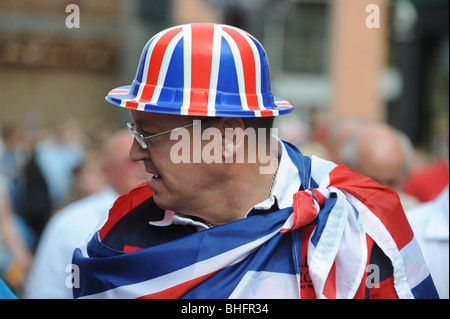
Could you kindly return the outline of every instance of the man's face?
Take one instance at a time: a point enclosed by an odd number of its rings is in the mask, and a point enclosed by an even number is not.
[[[149,179],[149,186],[154,192],[154,199],[156,204],[161,208],[175,211],[179,213],[188,213],[207,200],[208,189],[213,185],[217,185],[217,179],[213,178],[211,171],[211,165],[203,163],[175,163],[171,159],[170,154],[171,148],[179,141],[170,139],[170,133],[146,140],[148,147],[144,150],[135,139],[130,150],[130,158],[134,161],[143,161],[145,169],[149,174],[156,174],[157,177]],[[192,118],[185,116],[161,114],[131,110],[131,115],[137,132],[141,133],[145,137],[166,131],[192,123]],[[192,135],[193,134],[189,134],[190,138],[186,141],[192,155],[193,150]],[[193,126],[185,129],[190,133],[192,133]]]

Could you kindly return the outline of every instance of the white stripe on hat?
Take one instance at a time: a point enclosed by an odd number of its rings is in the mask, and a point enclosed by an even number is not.
[[[217,89],[219,68],[220,62],[221,45],[222,31],[222,25],[214,25],[214,29],[212,53],[212,60],[211,71],[209,92],[208,103],[208,116],[215,116],[215,104]]]
[[[239,95],[240,95],[242,107],[245,110],[249,110],[247,101],[245,93],[245,81],[242,62],[238,46],[237,45],[233,38],[224,30],[223,32],[223,36],[226,40],[230,46],[233,56],[235,63],[236,71],[238,82]]]
[[[265,110],[265,109],[262,98],[261,89],[261,65],[259,52],[255,44],[249,37],[246,33],[240,32],[247,41],[249,44],[252,50],[254,58],[255,64],[255,76],[256,92],[258,104],[258,106],[261,110]]]
[[[191,80],[191,52],[192,42],[191,25],[183,25],[184,43],[184,62],[183,60],[184,66],[184,84],[183,99],[183,103],[179,113],[182,115],[188,115],[189,108],[190,102]]]
[[[139,85],[139,89],[135,99],[134,100],[138,101],[140,100],[147,81],[146,81],[148,74],[149,65],[153,52],[154,48],[156,44],[164,34],[166,34],[168,30],[163,31],[165,32],[161,32],[154,36],[153,40],[149,40],[152,41],[148,50],[145,58],[145,62],[143,68],[142,80],[140,84]],[[146,103],[138,103],[137,110],[144,110],[145,106]]]
[[[166,78],[167,72],[172,56],[174,50],[178,42],[183,36],[182,31],[181,33],[176,34],[170,42],[167,47],[162,61],[156,87],[155,88],[151,99],[149,104],[157,104],[158,100]]]

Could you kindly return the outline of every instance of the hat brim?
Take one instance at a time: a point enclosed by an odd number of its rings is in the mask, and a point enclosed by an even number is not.
[[[291,112],[294,109],[291,103],[283,99],[277,97],[273,97],[273,102],[265,104],[263,108],[257,107],[250,107],[244,108],[240,105],[228,103],[215,103],[214,109],[210,109],[205,105],[197,105],[190,103],[186,108],[182,102],[175,102],[176,98],[164,101],[159,100],[158,103],[152,103],[148,101],[144,101],[137,98],[135,93],[131,92],[131,85],[127,85],[111,90],[105,98],[109,103],[126,108],[135,110],[158,113],[169,114],[197,116],[226,117],[267,117],[283,115]]]

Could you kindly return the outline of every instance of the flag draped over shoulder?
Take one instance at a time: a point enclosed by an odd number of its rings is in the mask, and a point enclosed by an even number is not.
[[[437,298],[437,294],[417,243],[407,221],[397,195],[392,191],[363,176],[357,174],[345,166],[339,166],[316,157],[309,158],[304,156],[292,145],[285,143],[288,154],[299,171],[303,189],[294,195],[294,206],[276,211],[253,215],[238,221],[201,231],[188,233],[180,237],[145,248],[124,242],[122,250],[113,249],[104,242],[125,219],[136,211],[145,211],[149,217],[155,208],[148,186],[142,185],[116,201],[104,226],[85,244],[75,250],[73,260],[80,270],[80,288],[74,288],[74,297],[79,298],[322,298]],[[377,274],[382,277],[373,284],[369,293],[367,283],[370,276]],[[387,260],[382,261],[376,256],[375,249]],[[386,275],[386,269],[376,269],[387,265],[391,272]],[[373,260],[375,267],[369,267]]]

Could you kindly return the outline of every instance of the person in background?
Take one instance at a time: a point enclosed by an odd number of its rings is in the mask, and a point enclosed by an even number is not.
[[[345,116],[332,120],[330,124],[330,130],[326,145],[329,155],[328,159],[338,164],[344,164],[349,162],[347,155],[343,150],[343,146],[347,141],[350,138],[358,134],[358,133],[366,124],[363,120],[358,117],[350,116]]]
[[[449,186],[447,185],[438,197],[433,200],[421,204],[406,211],[406,215],[418,241],[438,292],[441,299],[449,299]]]
[[[435,199],[449,183],[449,135],[448,122],[436,132],[434,139],[434,145],[431,153],[434,160],[420,168],[413,171],[405,182],[404,191],[406,193],[416,197],[422,202],[426,202]]]
[[[10,194],[7,188],[7,178],[3,176],[0,171],[0,277],[17,293],[21,293],[23,281],[31,265],[33,256],[27,238],[27,234],[16,215],[11,204]]]
[[[32,149],[30,158],[24,167],[18,179],[18,199],[16,207],[17,213],[23,219],[29,230],[30,234],[33,238],[33,252],[45,226],[51,215],[53,208],[52,202],[50,197],[48,185],[39,166],[36,161],[35,151]]]
[[[86,155],[82,164],[74,170],[74,176],[71,191],[68,197],[67,205],[80,199],[103,190],[107,184],[102,165],[102,157],[101,151],[94,149],[87,149]]]
[[[405,181],[409,174],[410,168],[410,162],[412,155],[413,149],[412,145],[407,136],[384,123],[371,123],[361,128],[348,138],[343,145],[341,150],[344,163],[354,169],[356,172],[369,177],[381,184],[394,190],[399,196],[404,210],[415,206],[420,203],[416,198],[410,195],[406,194],[402,191]]]
[[[148,179],[149,175],[144,171],[141,163],[134,163],[129,159],[128,151],[133,139],[126,129],[115,133],[106,140],[102,154],[102,168],[108,185],[101,191],[88,196],[72,203],[63,208],[52,217],[45,229],[36,252],[34,262],[28,277],[25,289],[25,298],[48,298],[61,299],[72,298],[72,292],[71,287],[66,285],[66,279],[71,273],[72,254],[75,247],[86,239],[88,235],[96,229],[117,197],[126,193]]]
[[[281,119],[273,124],[278,130],[279,136],[281,139],[291,143],[302,150],[302,153],[307,156],[311,156],[313,155],[318,156],[322,158],[328,158],[329,156],[327,148],[321,143],[311,139],[312,130],[311,125],[303,121],[299,118],[294,117],[290,117],[286,119]]]
[[[0,148],[0,172],[6,179],[7,185],[7,189],[10,194],[10,198],[12,207],[17,213],[20,200],[20,192],[19,187],[21,174],[28,161],[30,156],[29,151],[22,138],[22,135],[19,129],[15,126],[11,124],[3,124],[0,128],[1,129]]]
[[[66,204],[71,188],[73,181],[73,173],[76,168],[80,166],[84,159],[85,153],[84,149],[80,140],[81,135],[80,130],[76,121],[72,119],[62,122],[58,124],[53,134],[37,143],[35,150],[36,162],[42,172],[48,187],[52,205],[55,209],[62,205]]]

